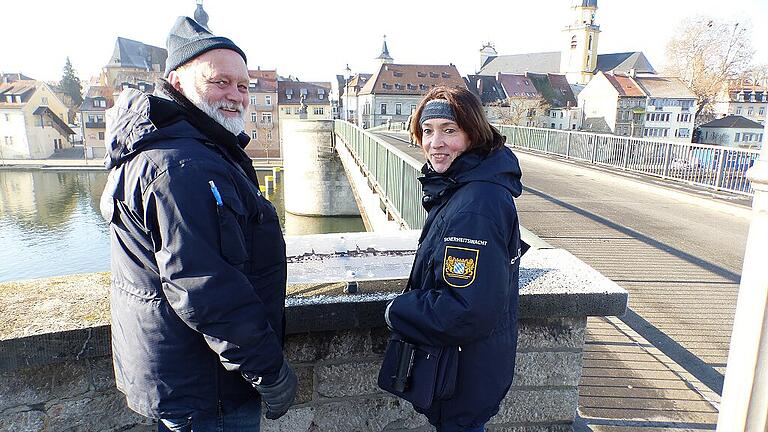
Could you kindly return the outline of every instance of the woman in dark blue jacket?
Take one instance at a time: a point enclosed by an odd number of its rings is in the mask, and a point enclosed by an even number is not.
[[[521,172],[516,157],[504,144],[504,137],[487,121],[479,100],[465,88],[436,87],[428,93],[415,111],[411,132],[423,150],[427,161],[422,170],[423,204],[429,214],[422,231],[412,272],[405,292],[387,307],[386,321],[393,331],[414,344],[458,349],[458,369],[454,394],[443,399],[435,399],[428,408],[415,407],[441,432],[482,431],[486,422],[496,413],[512,382],[517,342],[518,279],[521,242],[514,198],[521,194]]]

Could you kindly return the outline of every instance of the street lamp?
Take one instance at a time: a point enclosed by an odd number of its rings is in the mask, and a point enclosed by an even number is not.
[[[345,120],[349,123],[349,112],[350,114],[349,105],[349,83],[351,79],[351,70],[347,62],[345,70],[345,90],[346,102],[344,107],[345,113]]]

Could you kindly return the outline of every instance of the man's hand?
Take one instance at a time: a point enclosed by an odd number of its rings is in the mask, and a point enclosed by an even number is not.
[[[296,375],[288,363],[284,360],[276,381],[270,384],[263,384],[257,383],[249,379],[254,387],[261,395],[267,407],[266,418],[272,420],[278,419],[286,413],[290,407],[297,393],[298,383]]]

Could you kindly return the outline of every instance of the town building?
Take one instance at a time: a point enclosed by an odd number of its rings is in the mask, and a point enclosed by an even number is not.
[[[46,159],[58,151],[73,147],[70,139],[74,132],[66,122],[68,108],[45,82],[31,79],[21,74],[1,74],[0,81],[0,159]]]
[[[360,101],[360,92],[368,81],[372,76],[372,74],[363,73],[359,73],[352,76],[341,85],[339,101],[342,108],[340,118],[358,124]]]
[[[367,82],[359,93],[358,104],[358,124],[365,128],[396,122],[406,122],[408,117],[420,101],[425,93],[433,87],[442,85],[466,88],[466,84],[454,65],[416,65],[384,63],[376,73]]]
[[[489,120],[503,124],[558,129],[562,130],[577,129],[581,126],[581,114],[575,97],[564,75],[556,74],[506,74],[500,73],[495,77],[503,93],[503,99],[490,104],[487,109]],[[492,83],[486,78],[487,84]]]
[[[113,89],[108,86],[91,86],[87,89],[82,103],[79,108],[81,115],[81,126],[84,154],[85,158],[90,159],[99,159],[104,157],[106,153],[105,141],[105,133],[106,129],[105,120],[105,111],[114,105]]]
[[[301,114],[302,104],[306,104],[306,119],[314,120],[327,119],[332,119],[332,115],[330,99],[331,82],[306,82],[291,80],[282,80],[278,79],[278,96],[279,120],[282,121],[288,119],[299,119]]]
[[[103,67],[100,77],[100,85],[109,87],[118,92],[124,87],[131,86],[138,88],[145,87],[149,91],[149,86],[153,85],[158,79],[162,78],[166,64],[167,52],[164,48],[157,47],[126,38],[118,37],[112,55],[107,64]]]
[[[652,75],[640,76],[611,74],[599,72],[578,95],[579,105],[584,113],[583,129],[593,132],[648,138],[657,138],[669,141],[691,142],[696,112],[696,97],[686,85],[678,78]]]
[[[643,132],[643,137],[652,138],[659,138],[670,141],[691,142],[694,128],[697,98],[681,79],[675,77],[645,76],[631,77],[647,96],[646,109]]]
[[[628,76],[616,75],[599,71],[578,95],[578,104],[583,114],[583,130],[599,133],[609,133],[623,136],[642,137],[646,110],[647,96],[634,80]]]
[[[247,154],[252,157],[263,158],[281,158],[280,145],[278,102],[278,82],[276,70],[258,70],[249,70],[249,106],[245,116],[246,132],[252,139],[245,149]]]
[[[713,110],[716,117],[719,118],[732,115],[741,116],[758,123],[765,124],[766,118],[768,114],[768,82],[765,80],[746,78],[728,80],[722,87],[713,106]]]
[[[487,43],[480,49],[480,67],[478,75],[495,75],[499,73],[516,74],[532,73],[553,74],[564,74],[570,84],[587,84],[597,71],[621,73],[637,73],[656,74],[655,70],[642,52],[630,52],[603,54],[597,54],[600,29],[597,19],[597,0],[572,0],[570,22],[561,32],[559,51],[505,55],[498,55],[492,43]]]
[[[700,130],[698,138],[699,143],[741,148],[760,149],[762,144],[764,130],[764,126],[757,122],[738,115],[731,115],[714,120],[704,124],[699,127]]]

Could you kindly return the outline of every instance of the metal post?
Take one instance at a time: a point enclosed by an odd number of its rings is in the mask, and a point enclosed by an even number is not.
[[[624,138],[623,157],[623,162],[622,167],[625,171],[626,170],[628,166],[629,152],[630,149],[629,144],[629,138]]]
[[[663,164],[664,164],[663,168],[662,177],[665,178],[668,176],[670,162],[671,144],[669,143],[664,143],[666,146],[664,160]]]
[[[566,149],[565,156],[567,160],[570,156],[571,140],[573,134],[572,132],[568,132],[567,135]]]
[[[714,185],[715,190],[720,190],[722,187],[722,183],[725,169],[726,149],[719,149],[715,152],[719,152],[720,158],[719,156],[718,165],[715,181],[713,187]]]
[[[594,164],[596,160],[597,144],[597,142],[598,136],[594,135],[590,135],[590,139],[592,142],[591,163]]]
[[[761,157],[749,171],[747,175],[755,192],[753,200],[753,215],[748,236],[727,365],[727,371],[724,383],[723,396],[717,428],[717,432],[765,431],[768,424],[768,265],[768,249],[765,244],[768,237],[768,123],[765,128]]]
[[[548,131],[544,131],[545,134],[544,141],[545,139],[544,148],[545,153],[549,153],[549,143],[550,131],[546,130]]]

